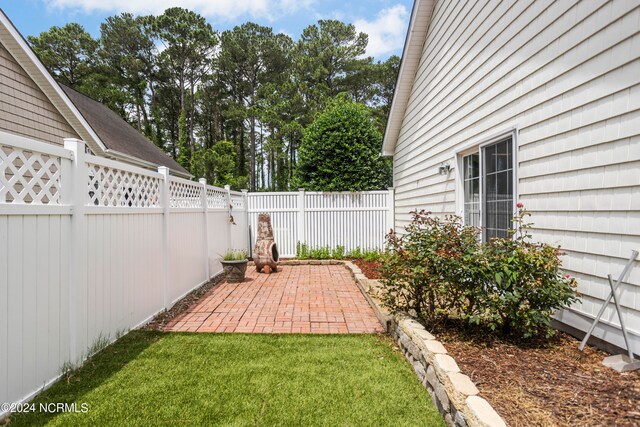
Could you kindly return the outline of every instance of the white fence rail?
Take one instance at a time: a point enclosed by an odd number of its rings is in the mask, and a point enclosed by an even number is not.
[[[307,192],[303,190],[292,192],[248,193],[248,208],[252,248],[255,243],[258,213],[270,213],[275,239],[282,257],[291,257],[296,255],[297,242],[306,243],[310,248],[343,246],[348,251],[359,247],[363,249],[383,249],[385,235],[393,226],[393,188],[386,191],[352,192]]]
[[[58,377],[64,363],[82,363],[93,343],[101,337],[115,338],[117,333],[140,325],[222,270],[219,258],[229,248],[248,249],[246,194],[240,193],[170,176],[166,167],[156,172],[86,154],[83,141],[65,140],[65,149],[0,132],[0,402],[19,402],[27,399]]]

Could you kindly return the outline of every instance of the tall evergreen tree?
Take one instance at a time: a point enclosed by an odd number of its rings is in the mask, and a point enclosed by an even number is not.
[[[250,187],[251,191],[256,191],[256,159],[258,154],[256,148],[257,140],[256,135],[259,112],[257,108],[258,99],[261,88],[266,82],[278,79],[286,65],[284,52],[270,28],[251,23],[246,23],[222,34],[221,39],[221,48],[218,60],[219,76],[226,85],[228,91],[236,102],[236,108],[243,110],[249,131],[249,159]]]
[[[178,138],[180,146],[185,140],[190,153],[193,149],[194,109],[194,102],[196,86],[210,73],[213,63],[214,49],[217,43],[216,35],[211,27],[202,16],[183,8],[175,7],[168,9],[153,21],[153,31],[164,47],[159,56],[160,67],[164,68],[175,83],[179,92],[179,112],[177,120],[184,116],[185,120],[185,126],[178,126]],[[188,153],[184,153],[179,158],[183,163],[188,169],[190,160]]]
[[[363,32],[358,33],[353,25],[334,20],[320,20],[318,23],[305,28],[298,42],[297,69],[299,74],[300,88],[305,96],[305,101],[311,109],[320,110],[328,100],[342,92],[348,92],[351,88],[349,82],[358,71],[366,68],[367,64],[371,62],[370,58],[362,58],[366,51],[368,36]]]
[[[73,88],[79,88],[93,71],[95,54],[99,44],[82,26],[76,23],[70,23],[60,27],[55,26],[37,36],[29,36],[28,39],[33,49],[47,69],[55,76],[57,80]]]
[[[153,139],[152,124],[153,119],[150,118],[149,103],[153,96],[157,75],[155,68],[157,51],[152,38],[151,29],[154,17],[135,17],[129,13],[124,13],[119,15],[108,17],[100,27],[101,31],[99,56],[112,83],[119,86],[125,95],[130,113],[126,117],[142,132]]]
[[[391,168],[388,160],[380,156],[382,138],[366,106],[352,101],[344,93],[333,99],[330,105],[312,124],[307,130],[301,146],[295,184],[311,191],[356,191],[379,190],[389,186],[391,178]]]
[[[29,39],[34,49],[54,77],[112,108],[198,177],[205,176],[210,183],[228,183],[237,188],[248,185],[251,189],[287,190],[295,186],[294,177],[310,165],[304,158],[303,137],[316,131],[313,123],[337,94],[370,107],[379,130],[383,131],[392,97],[400,59],[396,56],[377,63],[365,56],[367,35],[356,31],[354,26],[334,20],[322,20],[306,28],[297,42],[283,34],[274,34],[271,28],[248,22],[218,36],[202,16],[186,9],[173,7],[157,17],[147,16],[140,17],[125,13],[107,18],[101,25],[101,37],[95,41],[78,23],[53,28]]]

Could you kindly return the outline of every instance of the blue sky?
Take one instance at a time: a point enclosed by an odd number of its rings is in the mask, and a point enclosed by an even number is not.
[[[272,27],[274,31],[286,33],[296,39],[304,28],[320,19],[337,19],[354,24],[360,30],[369,34],[368,54],[382,60],[393,54],[401,54],[413,0],[234,0],[0,0],[0,6],[24,36],[35,35],[47,30],[52,26],[61,26],[69,22],[78,22],[94,36],[99,35],[99,25],[106,17],[123,12],[131,12],[135,14],[159,14],[168,7],[179,6],[191,9],[203,15],[216,30],[222,31],[249,21]]]

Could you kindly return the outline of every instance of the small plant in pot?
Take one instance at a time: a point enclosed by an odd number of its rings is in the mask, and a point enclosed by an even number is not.
[[[234,283],[240,283],[244,281],[248,261],[247,256],[247,252],[244,250],[228,250],[222,255],[222,259],[221,261],[227,282]]]

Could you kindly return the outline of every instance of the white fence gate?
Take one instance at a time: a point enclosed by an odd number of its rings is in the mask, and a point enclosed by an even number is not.
[[[219,258],[229,248],[248,250],[246,194],[170,176],[166,167],[155,172],[87,154],[83,141],[67,139],[63,148],[0,132],[0,403],[25,401],[59,377],[63,364],[82,362],[94,342],[101,336],[113,340],[118,333],[140,325],[222,270]],[[229,223],[230,214],[234,217],[236,225]]]
[[[393,189],[386,191],[352,192],[307,192],[303,190],[296,192],[248,193],[248,209],[252,248],[255,243],[258,214],[263,212],[270,213],[275,239],[282,257],[291,257],[296,255],[297,242],[305,243],[311,248],[344,246],[347,251],[360,247],[362,249],[382,249],[384,245],[384,238],[393,225],[394,198]]]

